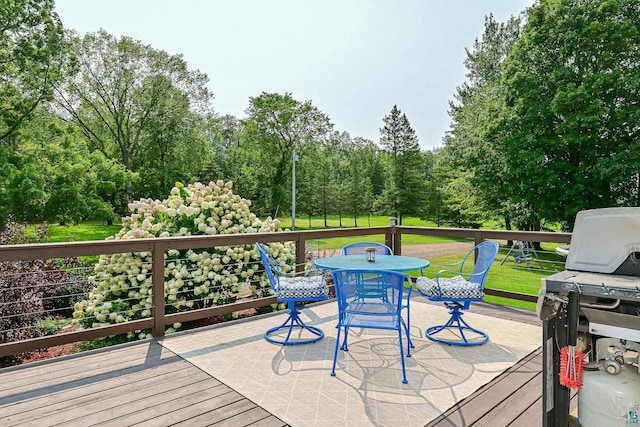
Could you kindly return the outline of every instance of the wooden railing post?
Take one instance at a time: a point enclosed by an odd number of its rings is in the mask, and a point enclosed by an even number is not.
[[[485,240],[482,231],[478,231],[473,233],[474,235],[474,246],[476,246],[481,243]],[[477,260],[478,254],[478,250],[474,250],[474,262],[478,261]]]
[[[297,233],[296,244],[296,271],[304,271],[305,267],[306,259],[306,241],[299,232]]]
[[[401,255],[401,233],[398,232],[397,225],[397,221],[396,217],[390,217],[390,228],[385,237],[385,244],[390,247],[395,255]]]
[[[152,270],[153,296],[152,294],[153,305],[152,312],[153,320],[152,335],[155,337],[163,337],[165,332],[165,326],[166,322],[165,315],[164,275],[164,256],[166,248],[166,244],[161,241],[153,242]]]

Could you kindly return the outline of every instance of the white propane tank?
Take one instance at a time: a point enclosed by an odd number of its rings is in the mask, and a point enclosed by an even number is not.
[[[581,427],[598,427],[631,426],[640,427],[639,417],[640,413],[640,375],[637,367],[630,365],[617,366],[621,369],[619,374],[612,374],[602,371],[585,371],[583,385],[578,394],[578,416]],[[610,369],[612,372],[617,369]]]

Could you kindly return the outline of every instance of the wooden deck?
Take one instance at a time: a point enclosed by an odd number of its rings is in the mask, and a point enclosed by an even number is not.
[[[196,426],[286,426],[284,422],[173,353],[153,341],[146,341],[0,370],[0,420],[3,426],[26,425],[50,426],[57,425],[142,425],[165,426],[173,425]],[[428,424],[428,426],[479,426],[489,424],[493,427],[504,426],[542,426],[542,356],[539,348],[491,382]],[[534,313],[483,304],[478,304],[474,312],[535,324],[540,324]]]
[[[155,342],[151,341],[123,346],[105,351],[96,351],[76,356],[0,370],[0,420],[3,426],[25,425],[50,426],[86,426],[105,425],[118,426],[133,425],[168,426],[172,425],[191,426],[219,425],[238,426],[246,425],[276,427],[286,424],[239,394]]]

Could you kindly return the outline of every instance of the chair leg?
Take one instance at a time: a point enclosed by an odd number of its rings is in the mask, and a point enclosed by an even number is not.
[[[408,382],[406,374],[405,361],[404,356],[404,352],[402,340],[402,328],[401,326],[398,330],[399,342],[400,354],[402,370],[403,380],[402,378],[402,383],[407,384]]]
[[[408,357],[411,357],[410,350],[410,348],[415,348],[415,346],[412,341],[410,335],[410,308],[408,304],[405,308],[407,309],[407,317],[406,324],[403,319],[403,325],[405,329],[408,341],[407,354]]]
[[[341,348],[341,350],[348,352],[348,343],[349,327],[347,326],[344,327],[345,336],[342,344],[340,348]]]
[[[430,339],[434,341],[449,345],[468,346],[480,345],[486,343],[489,337],[486,333],[470,326],[462,317],[462,305],[457,303],[444,304],[449,308],[451,316],[445,325],[441,325],[431,326],[425,330],[425,335]],[[435,337],[435,335],[446,330],[457,330],[461,340],[451,340]],[[477,335],[480,339],[472,340],[468,339],[464,332],[470,332]]]
[[[407,351],[406,353],[407,357],[411,357],[411,348],[415,348],[415,346],[412,341],[409,334],[409,325],[408,320],[406,324],[404,320],[405,319],[401,319],[402,325],[405,331],[407,338]]]
[[[323,330],[314,326],[306,325],[299,316],[300,312],[296,307],[295,301],[288,301],[289,315],[285,321],[281,325],[268,329],[264,334],[264,338],[271,343],[283,345],[293,345],[306,344],[316,342],[324,337],[324,333]],[[305,330],[316,336],[305,339],[290,339],[294,328],[300,328],[301,331]],[[280,339],[272,337],[271,334],[283,329],[287,330],[286,339]]]
[[[338,329],[336,339],[336,343],[334,353],[333,366],[332,364],[331,376],[336,376],[335,370],[337,361],[339,347],[340,345],[340,336],[342,327],[340,323],[339,323],[337,327]]]

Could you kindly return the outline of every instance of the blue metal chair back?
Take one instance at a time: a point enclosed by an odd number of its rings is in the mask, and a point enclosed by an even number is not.
[[[409,279],[405,274],[386,270],[375,270],[365,269],[359,270],[349,269],[337,270],[332,273],[336,290],[336,294],[339,310],[349,313],[359,311],[366,313],[368,309],[375,310],[380,308],[373,305],[384,305],[385,317],[398,317],[402,306],[404,290],[404,282]],[[376,320],[386,324],[388,319],[377,319],[371,318],[372,327],[376,327]]]
[[[498,243],[491,241],[485,241],[475,246],[465,257],[462,263],[461,272],[468,258],[475,256],[475,263],[472,272],[467,276],[467,281],[483,286],[488,273],[491,266],[498,253],[499,247]]]
[[[350,244],[345,245],[342,249],[342,255],[356,255],[365,254],[365,248],[376,248],[376,255],[393,255],[391,248],[386,245],[380,243],[374,242],[355,242]]]
[[[275,293],[279,292],[280,271],[280,267],[278,263],[275,259],[270,253],[266,251],[262,244],[256,243],[255,245],[260,255],[266,274]]]
[[[402,311],[404,307],[405,281],[410,280],[408,276],[403,273],[385,270],[365,269],[343,269],[332,272],[338,305],[338,331],[331,375],[335,377],[335,369],[339,346],[343,351],[348,351],[348,336],[350,327],[398,331],[398,336],[403,378],[402,382],[407,384],[402,338],[402,332],[405,332],[407,339],[407,357],[410,357],[410,344],[408,326],[402,316]],[[344,329],[345,337],[340,347],[340,341],[341,329]],[[407,287],[407,299],[411,295],[412,287]]]

